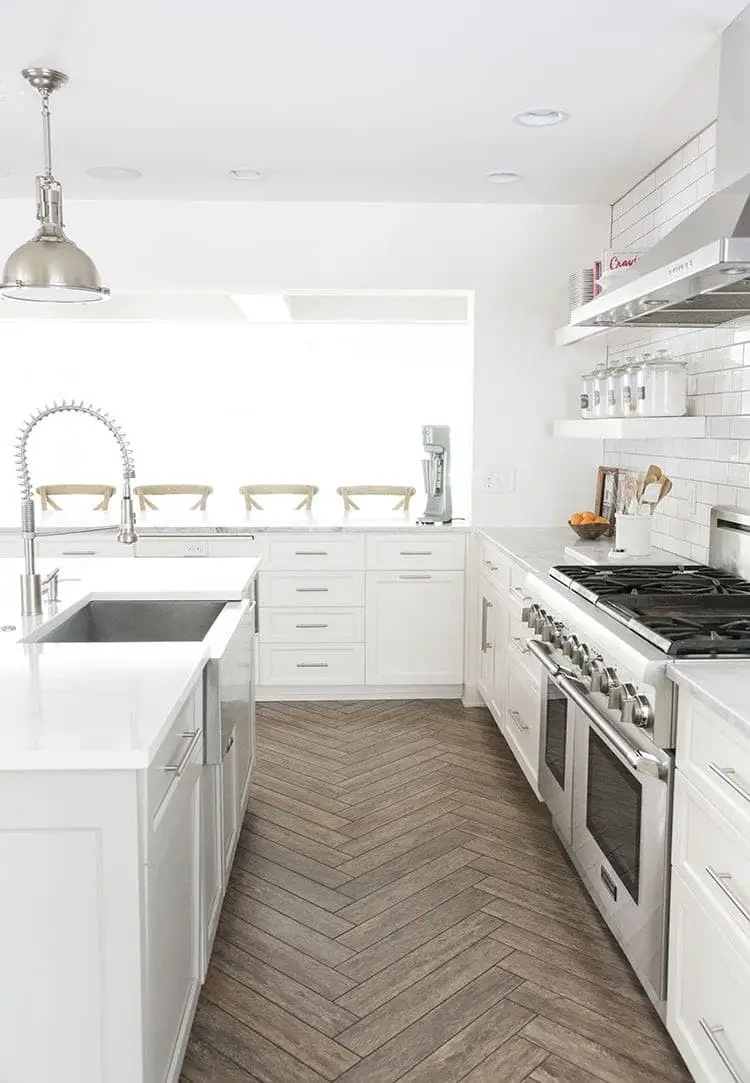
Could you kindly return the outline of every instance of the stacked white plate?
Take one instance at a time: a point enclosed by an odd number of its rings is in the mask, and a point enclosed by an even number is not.
[[[586,268],[573,273],[569,276],[568,284],[569,307],[571,312],[575,309],[591,301],[594,295],[594,273],[592,268]]]

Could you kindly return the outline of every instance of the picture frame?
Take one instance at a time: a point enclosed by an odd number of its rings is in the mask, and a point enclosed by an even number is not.
[[[599,466],[597,474],[594,504],[594,510],[597,515],[608,519],[610,526],[606,536],[613,536],[615,531],[615,524],[620,473],[620,469],[615,467]]]

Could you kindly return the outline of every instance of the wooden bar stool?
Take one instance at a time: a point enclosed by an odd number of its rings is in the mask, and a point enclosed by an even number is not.
[[[134,491],[139,501],[139,507],[141,511],[149,510],[158,511],[158,506],[152,501],[150,497],[170,495],[194,495],[199,497],[196,503],[190,506],[190,510],[196,510],[205,511],[208,497],[213,491],[213,487],[206,485],[184,484],[186,485],[161,485],[135,486]]]
[[[295,507],[295,511],[303,510],[310,511],[312,507],[313,498],[319,491],[318,486],[299,484],[281,485],[271,484],[262,484],[241,486],[239,490],[245,501],[246,511],[250,511],[254,508],[261,511],[265,509],[255,498],[256,496],[269,495],[294,495],[304,497]]]
[[[114,486],[99,484],[64,484],[60,485],[42,485],[35,490],[40,497],[41,510],[45,512],[49,508],[55,511],[62,511],[61,507],[53,498],[54,496],[75,495],[90,495],[99,497],[99,501],[92,510],[106,512],[110,501],[116,490]]]
[[[416,489],[409,486],[344,486],[337,488],[337,492],[343,499],[345,512],[352,510],[361,510],[351,497],[372,496],[394,496],[400,498],[392,510],[397,511],[402,510],[408,514],[410,500],[416,494]]]

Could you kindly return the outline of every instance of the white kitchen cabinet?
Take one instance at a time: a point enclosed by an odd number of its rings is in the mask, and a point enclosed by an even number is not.
[[[240,831],[237,762],[237,751],[236,728],[233,729],[227,741],[222,764],[222,811],[223,833],[223,848],[225,875],[228,880]]]
[[[237,789],[238,812],[237,810],[238,827],[242,825],[249,797],[251,776],[254,767],[256,746],[255,717],[255,706],[256,638],[254,634],[250,637],[251,653],[249,673],[252,677],[250,684],[250,711],[243,714],[236,727]]]
[[[480,577],[478,610],[479,628],[478,640],[479,646],[479,659],[477,677],[478,689],[485,703],[490,710],[498,726],[502,726],[504,720],[505,702],[505,656],[507,648],[507,617],[505,599],[486,577]]]
[[[463,678],[463,607],[464,577],[461,571],[395,572],[368,572],[366,586],[366,682],[372,685],[461,685]]]
[[[90,535],[56,536],[39,536],[36,545],[37,556],[43,558],[65,559],[70,558],[132,558],[134,554],[134,546],[118,542],[114,531],[110,534],[103,534],[95,532]]]
[[[146,978],[148,1026],[146,1048],[147,1080],[154,1083],[177,1080],[200,988],[202,972],[201,915],[201,803],[202,743],[199,737],[193,744],[193,750],[160,811],[148,851],[145,882],[146,914]]]
[[[372,534],[367,537],[367,570],[385,570],[414,571],[437,569],[448,570],[462,570],[465,564],[465,537],[461,534],[445,534],[437,536],[427,530],[417,535],[386,535]]]
[[[220,764],[206,764],[203,768],[201,782],[201,850],[203,892],[201,924],[202,928],[201,975],[204,979],[219,919],[225,886],[225,870],[224,855],[222,770]]]
[[[522,657],[514,646],[507,651],[505,662],[506,680],[505,713],[501,729],[513,754],[535,793],[539,797],[538,782],[540,743],[541,705],[540,688],[530,679]]]

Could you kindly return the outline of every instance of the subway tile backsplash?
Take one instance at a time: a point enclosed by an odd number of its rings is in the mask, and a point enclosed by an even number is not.
[[[673,478],[674,488],[654,516],[653,544],[679,556],[705,562],[708,558],[710,507],[716,504],[736,504],[750,508],[750,318],[729,326],[712,329],[625,331],[612,337],[607,353],[612,364],[626,355],[668,347],[675,356],[685,357],[689,366],[689,413],[708,417],[706,438],[637,442],[605,441],[605,464],[644,472],[650,463],[657,463]],[[702,202],[712,192],[715,157],[715,125],[710,126],[673,155],[612,206],[612,248],[649,249]]]

